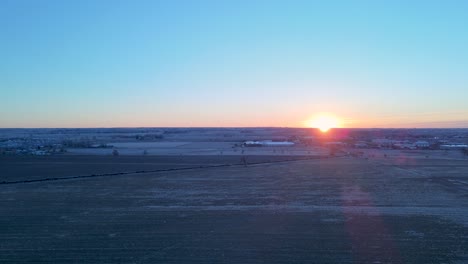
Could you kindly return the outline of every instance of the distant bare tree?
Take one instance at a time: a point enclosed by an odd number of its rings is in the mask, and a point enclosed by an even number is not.
[[[112,153],[113,156],[119,156],[119,153],[117,149],[114,149]]]
[[[144,150],[143,153],[143,155],[148,155],[148,151],[146,150]]]
[[[337,154],[338,150],[338,148],[334,146],[330,146],[329,149],[329,156],[335,156]]]
[[[241,163],[245,166],[243,167],[247,167],[247,161],[245,157],[246,156],[242,156],[241,159]]]
[[[468,156],[468,148],[465,148],[461,150],[463,154],[463,155]]]

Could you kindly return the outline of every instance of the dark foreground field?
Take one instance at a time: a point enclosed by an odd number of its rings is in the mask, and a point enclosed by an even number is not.
[[[0,212],[0,263],[36,262],[41,263],[468,263],[468,161],[419,159],[411,158],[365,160],[345,157],[247,165],[201,168],[193,168],[202,165],[239,164],[239,157],[117,157],[71,157],[19,158],[0,158]],[[144,173],[140,171],[189,167],[193,169]],[[250,162],[273,161],[271,157],[257,157]],[[58,179],[74,175],[95,176],[86,178]],[[125,172],[129,174],[99,176],[99,174]],[[27,183],[28,179],[50,179],[44,181]]]

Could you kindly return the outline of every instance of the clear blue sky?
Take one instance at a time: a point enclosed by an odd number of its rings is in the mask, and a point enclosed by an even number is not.
[[[184,0],[150,1],[86,0],[72,1],[0,0],[0,127],[88,127],[131,126],[302,126],[306,120],[321,112],[328,112],[342,119],[345,127],[468,127],[468,1],[268,1],[236,0],[192,1]]]

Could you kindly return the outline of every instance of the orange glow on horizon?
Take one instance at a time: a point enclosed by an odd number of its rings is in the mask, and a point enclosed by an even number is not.
[[[321,132],[325,133],[329,131],[332,128],[337,128],[341,126],[341,123],[339,119],[333,116],[324,114],[320,114],[314,118],[309,121],[308,122],[307,126],[313,128],[318,128]]]

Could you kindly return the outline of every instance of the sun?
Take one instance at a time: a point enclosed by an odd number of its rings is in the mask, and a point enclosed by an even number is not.
[[[340,122],[336,117],[329,115],[319,115],[313,119],[308,122],[308,126],[313,128],[317,128],[324,133],[328,131],[332,128],[335,128],[340,127]]]

